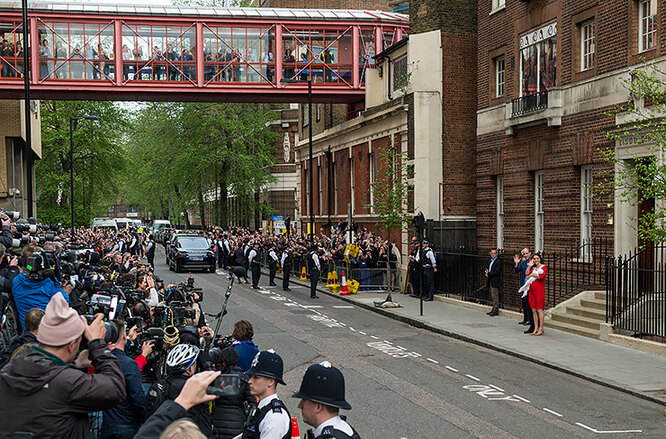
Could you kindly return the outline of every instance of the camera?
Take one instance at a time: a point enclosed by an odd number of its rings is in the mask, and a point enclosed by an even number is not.
[[[120,299],[118,295],[105,295],[98,293],[93,295],[92,295],[88,303],[88,307],[90,314],[94,315],[100,313],[110,320],[122,316],[125,309],[126,300]]]

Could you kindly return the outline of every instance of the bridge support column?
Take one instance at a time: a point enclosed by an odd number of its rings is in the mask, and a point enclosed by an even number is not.
[[[383,40],[382,27],[378,24],[375,28],[375,56],[380,53],[384,50],[383,45]]]
[[[30,79],[32,84],[38,84],[40,81],[39,58],[39,49],[41,41],[39,37],[38,26],[36,17],[29,17],[29,27],[30,39],[29,43],[30,55]],[[24,42],[24,50],[27,50],[27,46],[28,42]]]
[[[275,64],[275,75],[276,87],[280,88],[284,86],[281,82],[283,75],[282,63],[283,59],[283,50],[282,31],[283,29],[281,24],[276,24],[275,29],[275,46],[274,48],[275,52],[274,56]]]
[[[115,57],[114,61],[115,77],[115,84],[118,86],[122,86],[124,78],[123,60],[122,39],[122,24],[121,20],[114,20],[114,47]]]
[[[359,64],[360,50],[359,39],[359,35],[360,31],[358,26],[353,26],[352,31],[352,80],[353,88],[358,90],[360,83]]]
[[[203,22],[196,22],[196,60],[197,82],[197,87],[204,87],[204,49],[203,26]]]

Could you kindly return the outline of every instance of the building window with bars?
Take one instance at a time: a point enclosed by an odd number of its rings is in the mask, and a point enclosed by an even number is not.
[[[504,191],[503,176],[497,176],[496,183],[497,222],[497,249],[504,249],[504,212],[503,208],[504,202],[504,197],[503,193]]]
[[[639,4],[639,52],[643,52],[656,47],[657,43],[657,0],[641,0]]]
[[[504,96],[505,90],[505,56],[501,56],[495,59],[495,85],[496,83],[495,92],[495,97],[500,97]]]
[[[309,122],[309,105],[305,104],[307,105],[302,105],[303,113],[302,125],[304,126],[308,126]]]
[[[544,186],[543,171],[539,171],[535,173],[535,251],[543,251],[544,245],[544,222],[543,199],[543,188]]]
[[[593,166],[586,166],[581,168],[581,244],[584,246],[591,242],[592,236],[593,192]]]
[[[595,57],[595,22],[591,20],[581,24],[581,71],[590,69],[594,67]]]
[[[406,56],[393,62],[393,80],[392,89],[394,92],[401,91],[408,85],[408,79],[409,79],[407,58]]]

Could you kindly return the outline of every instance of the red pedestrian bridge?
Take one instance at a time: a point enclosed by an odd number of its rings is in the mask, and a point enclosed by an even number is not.
[[[374,65],[374,56],[408,34],[408,17],[401,14],[377,11],[244,8],[220,8],[59,3],[29,2],[28,20],[31,96],[37,99],[66,99],[268,102],[303,102],[307,100],[307,81],[311,80],[313,101],[351,103],[363,101],[365,72]],[[23,98],[24,53],[26,45],[23,39],[21,2],[0,1],[0,98]]]

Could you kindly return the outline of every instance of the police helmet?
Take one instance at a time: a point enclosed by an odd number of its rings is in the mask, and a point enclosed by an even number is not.
[[[251,375],[256,375],[274,379],[279,383],[283,385],[286,385],[283,379],[283,361],[281,357],[271,349],[257,353],[252,362],[251,367],[246,374]]]
[[[196,360],[199,354],[200,350],[198,347],[187,344],[178,344],[171,350],[167,356],[166,363],[171,372],[176,374],[185,372]]]
[[[344,377],[341,371],[332,366],[329,362],[325,361],[321,363],[312,365],[306,370],[298,392],[293,395],[293,397],[307,400],[319,403],[336,408],[350,410],[351,406],[345,399],[345,388]]]

